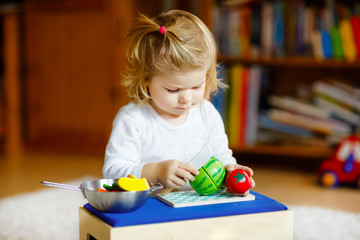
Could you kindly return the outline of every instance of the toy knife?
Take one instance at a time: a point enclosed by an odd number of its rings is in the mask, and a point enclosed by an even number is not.
[[[210,159],[211,155],[211,149],[209,145],[205,145],[188,163],[189,164],[193,166],[198,170],[205,164],[206,164],[209,159]]]

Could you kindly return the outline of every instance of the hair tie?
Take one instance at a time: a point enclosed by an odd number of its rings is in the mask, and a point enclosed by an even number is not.
[[[161,34],[163,34],[164,35],[166,30],[165,27],[166,26],[161,26],[159,30]]]

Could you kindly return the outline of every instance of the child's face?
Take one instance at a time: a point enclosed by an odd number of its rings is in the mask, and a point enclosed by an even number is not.
[[[189,110],[203,99],[205,90],[206,80],[206,68],[199,68],[197,69],[183,72],[165,73],[153,76],[149,81],[148,86],[151,98],[150,102],[161,117],[167,121],[171,121],[177,119],[185,119]]]

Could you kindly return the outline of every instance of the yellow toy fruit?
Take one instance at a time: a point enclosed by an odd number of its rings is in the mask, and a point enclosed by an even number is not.
[[[121,177],[123,178],[119,178],[118,183],[119,187],[126,191],[142,191],[146,190],[150,188],[146,178],[139,179],[135,178],[125,177]]]
[[[139,179],[137,177],[131,174],[130,174],[126,177],[128,178],[135,179]]]

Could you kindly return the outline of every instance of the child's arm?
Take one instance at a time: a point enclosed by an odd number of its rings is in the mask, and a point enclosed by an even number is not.
[[[175,188],[179,188],[185,184],[186,180],[194,181],[195,179],[193,175],[197,175],[199,174],[198,170],[189,164],[180,161],[174,160],[165,160],[167,161],[148,163],[143,166],[141,172],[141,177],[145,177],[148,181],[153,182],[159,182],[166,187]]]

